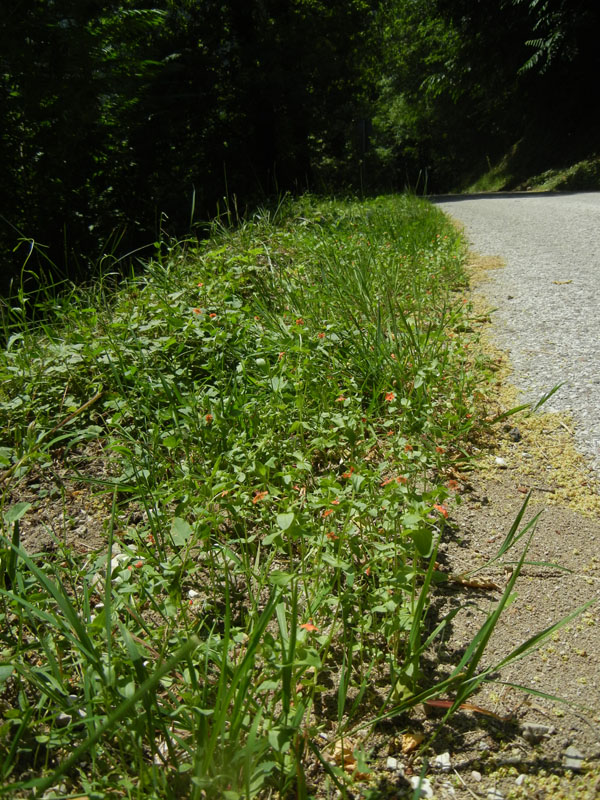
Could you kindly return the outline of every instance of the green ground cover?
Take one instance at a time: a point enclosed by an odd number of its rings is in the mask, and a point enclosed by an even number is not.
[[[296,200],[230,229],[216,223],[208,241],[173,244],[124,286],[112,287],[108,278],[89,289],[18,298],[2,312],[7,346],[0,357],[3,483],[0,555],[0,785],[14,798],[54,788],[54,796],[165,798],[310,796],[318,791],[345,791],[354,771],[369,770],[361,751],[337,764],[322,748],[321,732],[331,744],[349,732],[451,689],[459,704],[489,675],[476,670],[496,617],[492,615],[459,662],[433,681],[423,673],[422,656],[447,623],[428,614],[437,549],[458,488],[452,472],[469,459],[468,440],[481,421],[476,397],[487,375],[472,353],[463,240],[437,209],[413,197],[397,196],[365,201]],[[80,553],[69,540],[66,478],[76,480],[107,507],[101,545]],[[55,542],[51,553],[21,546],[29,517],[53,496],[63,500],[65,513],[50,532]],[[496,610],[499,614],[512,589],[512,578]],[[515,525],[501,551],[519,536]],[[32,484],[37,499],[23,499]]]

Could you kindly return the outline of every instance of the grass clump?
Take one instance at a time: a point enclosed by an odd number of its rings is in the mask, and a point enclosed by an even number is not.
[[[229,230],[216,224],[207,242],[174,245],[125,286],[110,291],[102,284],[43,300],[23,297],[3,314],[6,347],[1,357],[2,539],[0,543],[1,694],[0,781],[14,797],[54,789],[55,796],[194,797],[308,796],[316,780],[344,790],[349,772],[317,746],[320,732],[332,743],[347,731],[459,684],[458,703],[484,678],[475,671],[491,629],[487,624],[451,677],[433,685],[422,676],[422,653],[446,623],[427,619],[437,549],[457,482],[449,474],[468,458],[465,444],[477,419],[476,397],[482,374],[470,353],[463,240],[436,209],[412,197],[392,197],[363,202],[297,200]],[[77,481],[79,500],[104,507],[103,537],[97,547],[75,547],[66,519],[74,514],[69,481]],[[53,547],[39,547],[32,519],[52,497],[62,506],[62,522],[45,526]]]

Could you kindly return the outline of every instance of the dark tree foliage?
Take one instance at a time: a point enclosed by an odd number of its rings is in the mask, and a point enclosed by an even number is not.
[[[357,121],[365,117],[370,90],[366,76],[373,58],[374,2],[367,0],[163,0],[152,7],[137,0],[19,0],[0,22],[0,100],[4,125],[0,133],[0,245],[7,277],[15,275],[34,239],[37,244],[27,265],[85,274],[105,255],[153,243],[158,235],[187,233],[191,222],[214,214],[224,197],[243,206],[282,191],[347,179],[358,173]],[[25,240],[11,261],[9,253],[21,239]]]
[[[521,137],[535,141],[537,147],[522,151],[540,166],[567,141],[591,148],[590,105],[596,101],[599,52],[596,42],[600,11],[594,0],[158,0],[15,0],[0,18],[0,250],[3,290],[27,262],[27,270],[87,278],[95,264],[113,265],[127,253],[169,237],[202,230],[202,223],[226,206],[245,209],[285,191],[412,188],[444,191],[474,176]]]

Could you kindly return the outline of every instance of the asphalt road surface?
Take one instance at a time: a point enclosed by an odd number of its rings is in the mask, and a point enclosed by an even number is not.
[[[525,401],[536,401],[558,383],[565,383],[546,405],[547,410],[571,411],[576,424],[576,443],[600,476],[600,192],[566,194],[534,193],[479,194],[431,197],[432,202],[463,225],[473,250],[483,255],[501,256],[506,266],[490,273],[491,281],[483,287],[485,293],[496,310],[493,316],[498,345],[509,352],[514,371],[513,382],[523,393]]]

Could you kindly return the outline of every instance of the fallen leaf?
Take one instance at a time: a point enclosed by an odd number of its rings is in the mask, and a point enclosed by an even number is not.
[[[418,732],[413,733],[407,733],[402,735],[401,748],[403,754],[406,755],[415,750],[425,739],[425,734]]]
[[[467,710],[487,716],[492,717],[500,721],[505,722],[509,721],[513,719],[513,715],[501,716],[492,711],[470,703],[462,703],[458,708],[462,710]],[[453,705],[454,701],[441,699],[424,700],[424,706],[427,707],[447,709]]]
[[[449,581],[471,588],[483,590],[500,590],[500,588],[497,584],[490,580],[482,579],[471,579],[458,575],[449,575]]]

